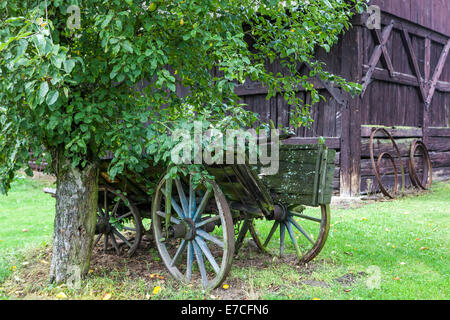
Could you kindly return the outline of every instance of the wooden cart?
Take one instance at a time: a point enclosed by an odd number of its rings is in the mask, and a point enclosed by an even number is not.
[[[102,181],[99,193],[99,219],[96,243],[103,237],[105,251],[109,247],[119,253],[122,247],[129,256],[135,251],[145,231],[142,218],[151,218],[153,237],[161,257],[169,271],[177,279],[184,282],[198,281],[207,289],[215,288],[223,282],[231,267],[234,253],[242,246],[248,234],[260,250],[271,254],[295,256],[301,264],[310,261],[320,252],[327,238],[330,222],[329,204],[331,200],[335,152],[323,145],[281,145],[278,174],[265,176],[258,175],[260,167],[244,164],[208,166],[207,170],[214,179],[210,179],[206,176],[196,182],[189,176],[174,179],[165,179],[163,168],[149,168],[145,174],[149,180],[153,176],[162,176],[157,185],[152,200],[148,196],[144,185],[131,178],[118,177],[115,181],[108,180],[105,169],[102,173]],[[320,207],[315,210],[308,207]]]

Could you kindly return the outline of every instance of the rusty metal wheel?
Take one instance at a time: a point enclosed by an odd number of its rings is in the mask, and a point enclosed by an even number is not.
[[[138,210],[125,194],[120,193],[110,186],[100,186],[99,189],[97,217],[95,247],[103,237],[103,249],[105,253],[114,250],[115,254],[129,256],[133,255],[138,247],[142,237],[143,228],[140,215]]]
[[[200,282],[206,290],[217,288],[224,280],[230,270],[234,252],[234,230],[231,212],[225,197],[216,182],[205,179],[195,186],[192,177],[185,179],[178,178],[174,180],[163,178],[157,186],[152,206],[152,216],[155,241],[160,255],[168,270],[176,279],[185,283],[189,283],[194,280]]]
[[[381,182],[383,180],[383,176],[384,176],[380,171],[380,165],[383,158],[387,158],[391,163],[393,167],[394,171],[394,184],[392,190],[392,194],[396,194],[397,193],[398,185],[398,173],[397,166],[396,166],[394,158],[389,153],[385,152],[382,152],[378,157],[376,165],[376,171]],[[379,185],[382,186],[386,193],[391,194],[387,192],[385,188],[383,183]]]
[[[376,133],[383,132],[391,141],[394,148],[396,152],[396,157],[400,166],[402,183],[402,192],[404,191],[405,185],[405,171],[403,165],[402,159],[401,158],[401,154],[395,140],[389,132],[384,128],[377,128],[372,131],[369,142],[370,156],[373,171],[380,188],[381,192],[386,196],[393,199],[395,195],[389,193],[383,184],[380,174],[379,169],[379,165],[378,168],[375,161],[373,143]],[[391,155],[389,153],[389,158],[393,159]],[[380,158],[378,156],[378,161]]]
[[[280,212],[275,212],[273,220],[266,220],[254,219],[252,224],[249,227],[250,232],[258,248],[268,253],[281,256],[285,255],[295,255],[300,263],[307,263],[313,259],[319,254],[326,242],[330,226],[330,209],[329,205],[320,205],[320,208],[306,208],[301,206],[293,209],[285,209]],[[279,229],[279,235],[275,232]]]
[[[425,145],[422,141],[417,140],[412,143],[410,151],[409,168],[411,181],[414,186],[422,189],[427,190],[431,187],[432,181],[432,167],[430,157],[427,149]],[[420,179],[418,173],[418,169],[415,163],[415,156],[417,150],[421,150],[423,155],[424,164],[423,165],[423,170],[422,179]]]

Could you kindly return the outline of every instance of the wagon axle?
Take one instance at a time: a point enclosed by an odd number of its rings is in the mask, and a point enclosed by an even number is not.
[[[112,230],[109,220],[103,217],[99,217],[96,224],[95,234],[109,234]]]
[[[190,217],[185,219],[181,220],[179,224],[174,224],[168,227],[168,238],[177,239],[183,239],[189,241],[194,240],[197,234],[197,228],[195,223]],[[216,226],[216,222],[209,222],[198,228],[208,233],[213,232]]]
[[[274,204],[274,209],[269,217],[266,218],[269,220],[274,220],[280,222],[287,220],[288,214],[286,209],[284,206],[276,204],[275,206]]]

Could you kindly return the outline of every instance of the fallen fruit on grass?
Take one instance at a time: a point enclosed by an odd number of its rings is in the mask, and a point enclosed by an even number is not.
[[[67,296],[64,292],[60,292],[55,296],[60,299],[64,299],[68,297]]]
[[[102,300],[109,300],[111,298],[111,294],[110,293],[106,293],[102,298]]]
[[[225,284],[221,287],[224,287],[222,288],[226,290],[229,289],[229,285],[228,284]]]
[[[160,286],[156,286],[153,290],[153,294],[158,294],[160,292],[161,288]]]

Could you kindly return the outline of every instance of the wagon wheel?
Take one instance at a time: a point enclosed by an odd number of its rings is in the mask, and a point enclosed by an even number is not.
[[[97,216],[96,233],[97,235],[94,244],[95,247],[103,237],[103,249],[105,253],[110,249],[115,251],[116,254],[125,254],[130,257],[136,250],[141,240],[143,229],[140,215],[137,208],[129,200],[125,195],[119,193],[109,186],[101,186],[99,189],[99,194]]]
[[[424,143],[417,140],[412,143],[410,151],[409,168],[410,174],[410,178],[412,183],[414,187],[420,188],[424,190],[428,190],[431,186],[432,182],[432,167],[430,157],[427,149]],[[418,149],[422,151],[423,157],[423,168],[417,168],[415,161],[416,152]],[[419,178],[419,173],[422,173],[422,179]]]
[[[290,209],[286,209],[279,213],[274,215],[273,220],[257,220],[256,218],[249,228],[251,234],[258,248],[271,254],[277,254],[282,256],[286,253],[291,253],[295,254],[301,263],[307,263],[316,257],[322,249],[326,241],[328,235],[330,224],[330,210],[329,205],[320,205],[320,213],[315,210],[306,212],[305,208],[301,207]]]
[[[169,271],[175,278],[185,283],[189,283],[193,280],[200,280],[205,290],[213,289],[221,284],[230,270],[234,249],[234,233],[232,217],[228,204],[224,195],[215,181],[203,180],[195,187],[191,175],[186,183],[178,178],[174,180],[163,178],[157,186],[152,207],[152,216],[155,241],[161,257]]]

